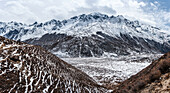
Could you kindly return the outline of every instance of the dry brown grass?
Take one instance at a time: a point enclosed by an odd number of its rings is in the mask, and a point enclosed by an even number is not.
[[[151,83],[155,81],[155,80],[159,80],[161,76],[165,74],[170,72],[170,52],[164,55],[159,59],[153,62],[151,62],[153,63],[141,71],[137,74],[128,79],[121,83],[113,93],[134,93],[138,92],[144,88],[145,88],[146,85]]]

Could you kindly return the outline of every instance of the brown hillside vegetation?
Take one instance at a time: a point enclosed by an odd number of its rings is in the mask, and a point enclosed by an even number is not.
[[[70,65],[49,52],[38,46],[29,45],[24,43],[18,42],[12,40],[6,39],[0,36],[0,93],[53,93],[86,93],[90,92],[95,93],[105,93],[106,89],[98,85],[93,79],[83,72]]]
[[[147,67],[141,71],[137,74],[128,79],[121,83],[113,93],[170,93],[170,52],[166,54],[162,56],[162,57],[155,61]]]

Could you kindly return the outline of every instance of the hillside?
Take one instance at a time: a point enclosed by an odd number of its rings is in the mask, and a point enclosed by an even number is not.
[[[169,81],[170,72],[169,74],[170,62],[170,52],[164,55],[160,58],[158,60],[154,61],[147,67],[135,75],[132,76],[128,79],[122,82],[117,82],[117,85],[109,83],[104,81],[106,83],[105,87],[99,85],[97,83],[94,79],[88,76],[88,75],[60,59],[54,55],[40,47],[23,43],[22,42],[10,40],[0,36],[0,92],[17,92],[21,93],[26,92],[48,92],[61,93],[65,92],[68,93],[72,92],[77,93],[86,93],[90,92],[95,93],[105,93],[110,92],[104,87],[115,90],[112,93],[143,93],[158,92],[157,91],[165,93],[169,91]],[[136,61],[143,62],[138,60],[131,58],[131,62]],[[118,58],[117,61],[123,60]],[[116,74],[115,71],[111,72]],[[85,72],[89,72],[86,69]],[[126,73],[123,69],[123,73]],[[130,64],[135,64],[133,63],[127,63]],[[98,73],[103,73],[102,71]],[[128,74],[133,74],[132,72]],[[118,77],[122,78],[123,77],[117,76]],[[150,60],[146,59],[145,61]],[[131,69],[126,68],[129,70]],[[104,77],[106,76],[101,76]],[[136,64],[137,67],[137,63]]]
[[[16,92],[21,93],[35,92],[52,93],[65,93],[63,92],[70,93],[80,93],[93,92],[102,93],[106,92],[106,89],[98,85],[93,79],[83,72],[70,65],[49,52],[38,46],[29,45],[24,43],[13,41],[0,36],[0,92],[6,93],[7,92],[12,93]]]
[[[131,76],[130,78],[124,81],[115,89],[113,93],[169,93],[170,89],[170,58],[170,52],[166,54],[162,56],[162,57],[155,61],[147,67],[135,75]]]

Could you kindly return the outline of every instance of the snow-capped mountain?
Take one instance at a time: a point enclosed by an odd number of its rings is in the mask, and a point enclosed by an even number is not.
[[[165,33],[161,32],[161,29],[148,25],[143,24],[137,21],[131,21],[127,19],[122,16],[109,16],[104,14],[98,13],[92,13],[90,14],[84,14],[70,18],[70,19],[61,21],[53,19],[53,20],[43,23],[38,23],[36,22],[30,25],[14,22],[5,23],[3,22],[0,23],[0,35],[10,39],[25,41],[25,42],[36,45],[39,45],[47,49],[53,53],[59,56],[64,57],[89,57],[96,56],[94,57],[107,56],[112,56],[125,55],[137,53],[164,53],[170,51],[170,35]]]
[[[24,43],[13,41],[0,36],[0,93],[106,93],[107,91],[105,88],[97,84],[93,79],[83,72],[77,69],[71,65],[65,62],[49,52],[38,46],[29,45]]]

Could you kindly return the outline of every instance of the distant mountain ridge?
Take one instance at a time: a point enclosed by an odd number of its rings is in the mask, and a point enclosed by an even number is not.
[[[53,19],[53,20],[43,23],[38,23],[36,22],[30,25],[14,22],[5,23],[1,22],[0,25],[0,35],[10,39],[24,41],[30,44],[39,45],[45,48],[55,54],[61,57],[91,57],[112,56],[127,55],[137,53],[165,53],[170,51],[170,35],[162,32],[160,29],[152,26],[143,24],[138,21],[131,21],[127,19],[122,16],[109,16],[104,14],[98,13],[92,13],[90,14],[84,14],[70,18],[70,19],[61,21]]]

